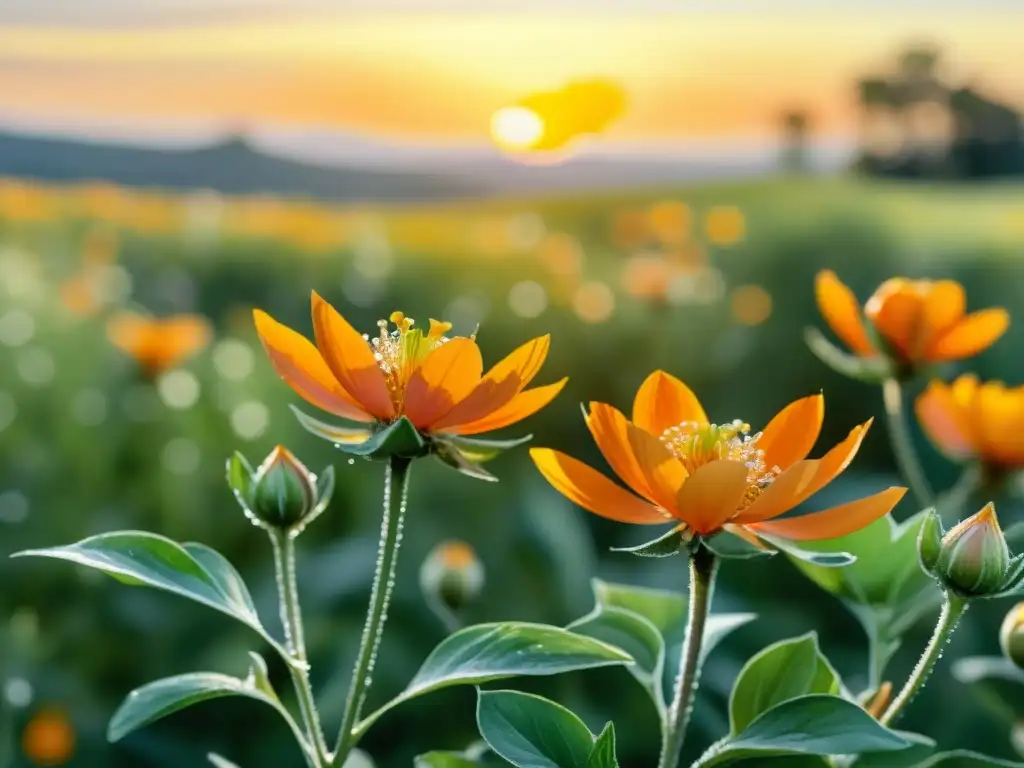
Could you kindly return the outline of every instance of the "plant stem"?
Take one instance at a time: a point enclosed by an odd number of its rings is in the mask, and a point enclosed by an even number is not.
[[[964,512],[969,505],[972,497],[983,481],[983,470],[978,464],[969,464],[963,470],[954,485],[939,495],[936,501],[936,509],[941,519],[957,521],[967,516]]]
[[[351,681],[336,749],[333,765],[341,766],[355,744],[353,730],[357,723],[371,682],[372,674],[385,623],[396,574],[397,558],[401,542],[406,508],[410,460],[392,456],[386,470],[380,541],[370,601],[359,650]],[[398,501],[396,510],[391,509],[396,497]]]
[[[289,658],[288,666],[296,692],[304,726],[313,754],[315,768],[330,766],[330,757],[320,722],[310,681],[302,618],[297,585],[295,561],[295,537],[290,533],[274,529],[269,532],[273,549],[281,615]]]
[[[914,696],[922,689],[936,664],[958,623],[969,605],[968,601],[947,591],[945,600],[934,632],[921,658],[911,674],[907,682],[880,719],[882,725],[891,725]]]
[[[934,494],[919,461],[913,442],[905,411],[902,386],[897,378],[888,378],[883,383],[883,399],[888,422],[888,430],[896,461],[911,491],[922,508],[934,506],[935,502]]]
[[[673,699],[667,713],[663,729],[663,743],[658,768],[677,768],[700,676],[701,656],[707,618],[709,614],[718,562],[714,555],[704,547],[699,547],[691,554],[688,615],[686,632],[681,654],[680,671],[675,683]]]

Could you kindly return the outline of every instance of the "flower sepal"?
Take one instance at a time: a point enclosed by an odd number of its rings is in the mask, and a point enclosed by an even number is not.
[[[244,513],[256,525],[265,529],[286,531],[292,534],[300,533],[313,520],[321,514],[330,502],[334,488],[334,467],[328,467],[318,476],[310,471],[289,451],[282,446],[277,446],[255,471],[241,453],[237,452],[227,460],[227,481]]]
[[[731,559],[747,559],[764,556],[771,556],[777,554],[777,550],[767,547],[759,547],[748,541],[727,531],[722,531],[708,537],[702,537],[701,544],[718,558]]]
[[[680,525],[671,529],[659,537],[655,539],[633,547],[611,548],[612,552],[621,552],[649,558],[663,558],[672,556],[688,550],[694,541],[694,536],[685,525]]]
[[[431,450],[429,442],[418,432],[409,419],[403,416],[390,424],[379,426],[376,430],[344,427],[323,422],[291,406],[301,426],[311,433],[334,444],[336,448],[347,454],[370,460],[386,461],[393,457],[409,459],[420,458],[429,454]]]
[[[846,551],[830,552],[808,550],[785,538],[759,533],[758,536],[761,541],[775,550],[782,552],[791,557],[810,564],[830,568],[837,568],[847,566],[857,561],[856,556]]]
[[[805,330],[805,340],[812,353],[829,368],[843,376],[870,384],[880,384],[898,373],[898,366],[890,359],[881,355],[870,357],[859,357],[843,351],[830,342],[818,328],[808,326]]]
[[[510,440],[490,440],[464,437],[456,435],[441,434],[430,437],[432,451],[439,460],[454,469],[470,477],[495,483],[498,479],[479,464],[495,458],[506,450],[519,446],[531,440],[532,435]]]

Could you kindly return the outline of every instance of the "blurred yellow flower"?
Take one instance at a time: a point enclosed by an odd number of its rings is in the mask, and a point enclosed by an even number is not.
[[[654,204],[648,211],[648,226],[652,235],[665,245],[681,245],[689,236],[692,223],[692,215],[688,206],[683,202],[671,200],[665,200]]]
[[[708,240],[714,245],[723,246],[733,245],[743,239],[746,233],[746,220],[741,210],[734,206],[715,206],[708,211],[705,221],[705,229]]]
[[[164,318],[153,318],[130,312],[122,312],[112,317],[107,324],[107,334],[111,343],[135,359],[140,366],[145,376],[152,378],[183,362],[206,347],[212,336],[212,329],[208,319],[199,315],[181,315]]]
[[[864,313],[890,354],[900,362],[908,365],[951,361],[974,356],[989,347],[1004,333],[1009,324],[1009,314],[1004,308],[992,308],[965,314],[966,296],[963,287],[954,280],[914,280],[898,277],[885,281],[865,304]],[[867,331],[855,296],[831,270],[819,272],[816,281],[816,299],[823,317],[838,337],[856,354],[863,357],[872,357],[880,354]]]
[[[731,298],[731,308],[732,314],[736,321],[744,325],[756,326],[762,324],[770,317],[773,304],[771,295],[763,286],[751,284],[739,286],[732,291]]]
[[[35,714],[26,726],[22,736],[22,749],[26,757],[36,766],[62,766],[68,764],[75,753],[76,735],[73,726],[64,712],[56,709],[44,709]]]

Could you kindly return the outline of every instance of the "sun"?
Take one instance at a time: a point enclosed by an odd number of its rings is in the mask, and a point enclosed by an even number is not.
[[[516,106],[502,108],[495,112],[491,121],[491,133],[494,140],[499,146],[506,149],[521,150],[529,149],[535,146],[544,133],[544,123],[542,118],[534,111],[525,107]]]

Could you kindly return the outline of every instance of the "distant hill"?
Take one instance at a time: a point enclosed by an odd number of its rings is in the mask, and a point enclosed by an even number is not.
[[[157,149],[88,141],[70,138],[0,132],[0,175],[55,182],[78,182],[101,180],[129,186],[179,190],[208,189],[227,194],[267,193],[336,200],[392,201],[440,199],[478,195],[485,190],[470,179],[449,177],[439,173],[338,167],[322,167],[260,153],[239,137],[197,149]]]

